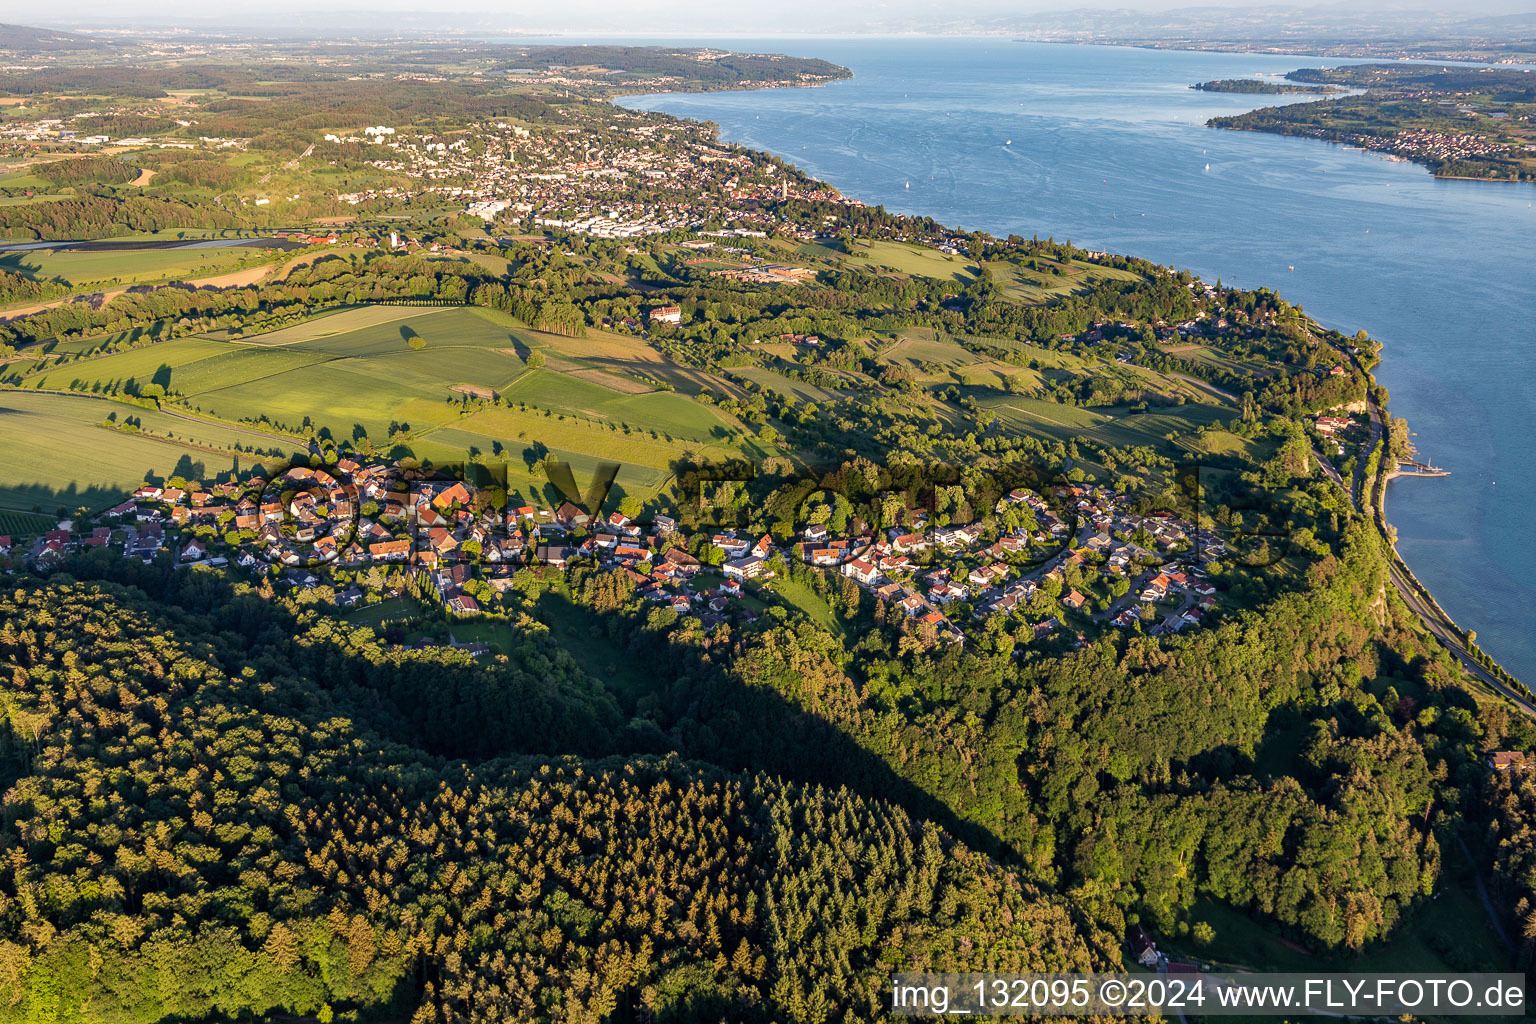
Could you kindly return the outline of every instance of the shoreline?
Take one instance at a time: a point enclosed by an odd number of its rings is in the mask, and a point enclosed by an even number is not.
[[[1421,167],[1431,179],[1447,181],[1464,181],[1489,184],[1533,185],[1536,181],[1511,178],[1500,178],[1477,176],[1441,174],[1422,161],[1387,150],[1377,149],[1351,142],[1298,132],[1276,131],[1260,128],[1212,124],[1209,120],[1204,126],[1222,131],[1246,132],[1255,134],[1320,142],[1365,154],[1372,154],[1381,158]]]
[[[1380,509],[1379,518],[1368,510],[1362,509],[1376,519],[1380,535],[1387,542],[1391,559],[1402,569],[1414,587],[1432,606],[1435,612],[1458,634],[1464,639],[1468,631],[1462,627],[1450,616],[1433,596],[1432,592],[1421,582],[1406,561],[1398,552],[1395,544],[1390,540],[1386,531],[1388,524],[1384,510],[1385,494],[1388,480],[1382,479],[1379,484],[1380,504],[1373,500],[1372,505]],[[723,130],[718,123],[688,116],[666,113],[671,117],[676,117],[686,120],[697,120],[701,123],[708,123],[715,128],[717,140],[754,152],[763,153],[772,158],[794,166],[804,174],[812,176],[797,164],[791,155],[780,155],[769,150],[747,145],[722,138]],[[1474,643],[1467,646],[1481,655],[1493,666],[1493,671],[1512,680],[1528,693],[1532,692],[1523,680],[1504,669],[1495,659],[1483,652]],[[1527,712],[1536,716],[1536,705],[1526,701],[1523,706]],[[1502,692],[1502,684],[1492,679],[1484,679],[1497,690]],[[832,182],[828,181],[823,183],[836,189],[843,195],[850,194]],[[1520,702],[1526,700],[1517,694],[1505,693],[1507,698]],[[1467,664],[1467,670],[1476,677],[1480,671],[1486,671]],[[1331,139],[1314,139],[1337,146],[1346,145]],[[664,96],[669,93],[629,94],[637,96]],[[1460,656],[1454,646],[1442,639],[1450,649],[1453,655]],[[1438,176],[1426,168],[1426,175],[1432,178],[1438,177],[1449,178],[1449,176]],[[1270,132],[1255,132],[1259,134],[1284,135],[1288,133]],[[1114,45],[1131,46],[1134,44],[1101,44],[1089,43],[1088,45]],[[608,101],[619,105],[619,97],[611,97]],[[672,90],[672,94],[682,96],[690,93]],[[1485,180],[1496,181],[1500,179],[1480,179],[1474,178],[1468,180],[1479,181]],[[872,205],[886,205],[878,200],[873,200]],[[1014,42],[1044,42],[1015,39]],[[1375,373],[1370,373],[1371,382],[1376,382]],[[855,78],[858,73],[854,72],[845,81]],[[1140,47],[1150,49],[1171,49],[1173,48]],[[1361,148],[1361,152],[1380,152],[1365,149]],[[1307,138],[1307,136],[1298,136],[1292,135],[1291,138]],[[1233,129],[1231,130],[1257,131],[1253,129]],[[1431,634],[1436,635],[1434,629],[1430,628]],[[1186,51],[1190,52],[1210,52],[1208,51]],[[744,89],[739,91],[757,91]],[[652,112],[667,113],[654,110]],[[1411,611],[1413,605],[1409,602]]]

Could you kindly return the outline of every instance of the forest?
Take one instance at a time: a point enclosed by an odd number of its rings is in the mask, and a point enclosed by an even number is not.
[[[529,621],[518,657],[484,668],[464,654],[389,651],[367,630],[338,632],[323,620],[304,625],[258,595],[223,592],[223,580],[154,569],[133,582],[26,580],[0,599],[0,657],[7,669],[0,775],[8,792],[2,837],[9,854],[0,882],[0,1021],[230,1018],[281,1010],[325,1019],[359,1012],[424,1021],[560,1019],[594,1021],[637,1012],[659,1020],[879,1019],[885,970],[902,965],[939,969],[1080,970],[1115,960],[1114,938],[1080,921],[1063,900],[882,798],[630,750],[610,699]]]

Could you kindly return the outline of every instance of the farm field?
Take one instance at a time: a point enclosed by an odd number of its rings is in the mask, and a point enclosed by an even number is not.
[[[489,439],[512,451],[537,445],[589,454],[597,458],[665,470],[679,459],[708,452],[722,457],[730,453],[727,448],[666,440],[646,428],[627,431],[585,421],[508,408],[488,408],[458,421],[454,426],[433,432],[434,439],[442,441],[442,435],[453,432]]]
[[[0,507],[0,535],[13,537],[41,533],[53,529],[58,521],[56,517],[8,510]]]
[[[178,368],[212,357],[229,354],[230,345],[194,338],[179,338],[108,355],[90,358],[43,370],[24,379],[23,387],[51,390],[69,389],[74,384],[98,385],[103,391],[117,385],[160,383],[162,387],[171,388]]]
[[[68,354],[73,355],[80,355],[103,351],[120,342],[136,342],[146,337],[158,337],[162,332],[154,327],[136,327],[127,331],[101,336],[49,341],[42,346],[42,351],[52,355]]]
[[[0,268],[42,280],[61,279],[74,287],[113,284],[126,285],[203,277],[224,273],[246,265],[267,262],[261,250],[242,248],[184,248],[180,249],[116,249],[108,251],[68,251],[38,250],[0,254]]]
[[[741,395],[741,389],[717,374],[672,362],[641,339],[633,336],[591,329],[585,337],[577,338],[519,329],[518,334],[533,348],[542,348],[548,357],[562,358],[582,366],[622,376],[654,379],[669,384],[685,395],[696,395],[705,391],[734,396]]]
[[[1199,445],[1195,433],[1201,426],[1231,418],[1230,407],[1190,403],[1135,414],[1120,408],[1092,409],[1023,396],[1000,396],[979,400],[981,407],[994,414],[1007,429],[1067,440],[1073,437],[1090,438],[1111,446],[1143,445],[1162,446],[1168,444],[1164,437],[1171,432],[1179,436],[1178,444],[1193,452]]]
[[[546,368],[529,371],[503,393],[504,398],[591,419],[652,429],[668,438],[705,443],[721,440],[733,428],[711,409],[678,394],[660,391],[637,395],[625,394],[581,378]]]
[[[148,479],[160,480],[172,474],[207,480],[237,468],[248,469],[260,459],[231,451],[235,443],[263,448],[282,447],[278,439],[264,439],[229,428],[190,422],[171,415],[99,399],[7,392],[0,395],[0,448],[9,453],[8,473],[0,488],[0,506],[26,511],[38,507],[50,513],[58,506],[95,508],[116,503]],[[121,422],[131,417],[156,435],[176,435],[177,441],[110,430],[99,425],[111,413]],[[226,449],[228,455],[202,450],[194,445]]]
[[[286,442],[234,425],[246,420],[278,429],[313,430],[340,441],[363,442],[438,462],[459,462],[474,453],[503,456],[515,484],[529,490],[545,483],[535,466],[548,454],[560,455],[584,475],[604,460],[624,466],[616,485],[623,492],[652,493],[664,485],[681,459],[736,454],[780,455],[756,443],[735,420],[679,391],[659,390],[641,378],[663,379],[673,365],[639,339],[613,335],[571,339],[527,330],[500,313],[468,308],[366,307],[339,311],[250,340],[185,337],[36,370],[22,381],[22,387],[87,394],[135,393],[156,384],[171,398],[166,412],[60,396],[44,408],[115,443],[118,437],[94,425],[111,409],[141,418],[147,431],[226,450],[237,444],[264,449]],[[711,374],[692,379],[697,392],[734,390]],[[199,424],[170,415],[177,408],[231,425]],[[122,476],[97,472],[81,485],[112,487]],[[465,394],[499,394],[508,405],[486,407]],[[546,366],[529,369],[524,359],[536,350],[545,356]],[[146,452],[121,462],[142,468],[153,465]],[[46,458],[24,479],[45,481]],[[163,457],[167,442],[138,438]]]
[[[963,286],[976,280],[969,257],[948,255],[930,247],[897,242],[876,240],[855,242],[856,250],[865,257],[869,265],[886,268],[898,273],[950,281]]]
[[[820,404],[837,401],[843,393],[804,382],[781,374],[765,367],[755,366],[732,368],[731,373],[751,381],[761,386],[793,398],[800,403],[810,401]]]
[[[294,345],[394,322],[426,316],[419,307],[387,305],[365,305],[324,312],[300,323],[263,334],[249,335],[242,339],[252,344],[271,345]]]

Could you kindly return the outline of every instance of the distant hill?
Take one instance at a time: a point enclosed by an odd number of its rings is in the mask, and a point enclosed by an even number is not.
[[[0,50],[40,52],[103,49],[107,44],[91,37],[69,32],[20,25],[0,24]]]

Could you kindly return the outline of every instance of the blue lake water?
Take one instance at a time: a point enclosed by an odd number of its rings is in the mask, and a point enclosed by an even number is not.
[[[633,97],[625,105],[717,122],[727,140],[775,153],[864,202],[998,234],[1053,236],[1087,247],[1131,253],[1246,287],[1270,286],[1327,325],[1352,333],[1362,327],[1387,346],[1378,376],[1391,392],[1391,411],[1408,419],[1421,455],[1452,472],[1449,478],[1399,480],[1390,489],[1388,510],[1406,560],[1446,609],[1517,676],[1536,682],[1536,467],[1532,454],[1536,395],[1536,186],[1434,180],[1423,168],[1317,141],[1205,128],[1206,119],[1290,98],[1201,93],[1187,88],[1192,82],[1342,63],[1318,58],[1160,51],[967,39],[841,40],[836,39],[722,40],[719,45],[824,58],[852,68],[855,78],[819,88]]]

